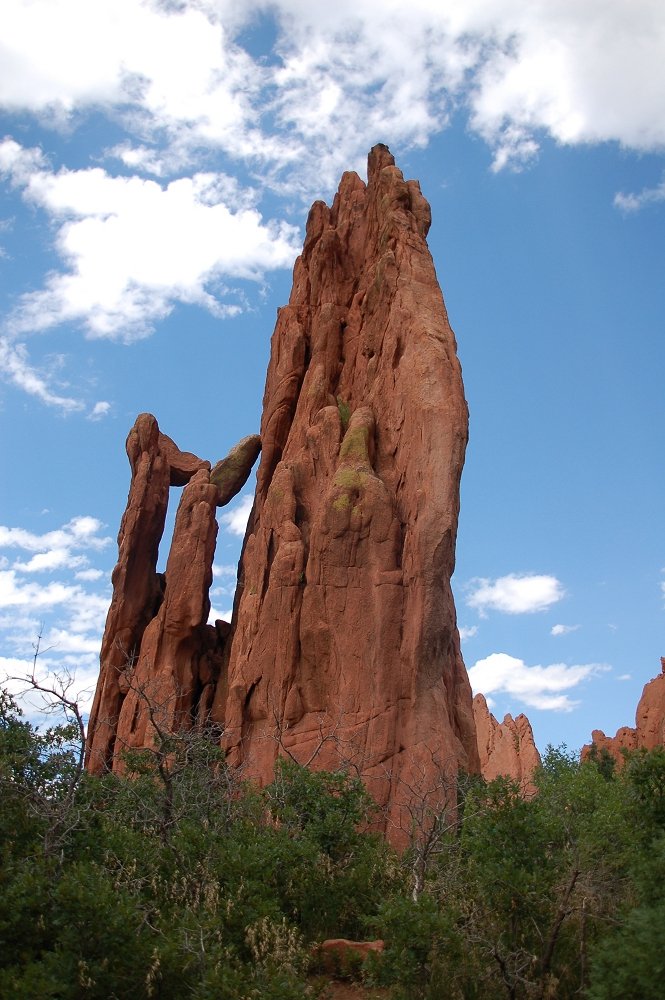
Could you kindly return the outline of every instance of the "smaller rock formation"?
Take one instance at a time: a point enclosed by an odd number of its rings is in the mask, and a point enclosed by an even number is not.
[[[210,472],[210,463],[178,449],[172,440],[160,431],[155,417],[141,413],[127,438],[127,451],[132,471],[128,502],[119,533],[119,558],[113,574],[113,596],[102,643],[100,675],[89,723],[87,754],[87,768],[95,773],[120,767],[119,750],[149,745],[156,724],[166,732],[200,723],[208,711],[215,686],[223,667],[224,642],[228,633],[227,623],[206,624],[210,610],[209,591],[217,530],[216,507],[225,504],[242,488],[261,449],[259,436],[246,437]],[[170,486],[184,486],[165,574],[156,573],[159,546],[164,528]]]
[[[384,951],[385,945],[384,940],[364,941],[355,941],[344,939],[329,939],[324,941],[315,949],[315,953],[319,960],[324,971],[331,975],[346,974],[356,966],[364,964],[370,955],[379,955]]]
[[[646,684],[637,707],[635,727],[621,727],[614,737],[606,736],[602,730],[593,730],[591,743],[583,747],[581,755],[583,761],[594,752],[593,747],[596,753],[605,751],[610,754],[619,767],[624,763],[624,752],[643,748],[649,750],[665,745],[665,657],[661,657],[661,673]]]
[[[522,713],[514,720],[510,714],[505,715],[502,724],[489,711],[485,697],[478,693],[473,700],[473,709],[481,771],[482,776],[489,782],[502,775],[518,783],[523,794],[529,795],[534,793],[533,775],[542,762],[534,741],[532,729],[527,717]]]

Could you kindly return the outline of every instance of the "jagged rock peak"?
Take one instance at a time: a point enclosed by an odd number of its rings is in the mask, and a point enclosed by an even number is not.
[[[229,756],[260,781],[269,781],[276,756],[284,752],[323,768],[354,760],[394,830],[403,825],[406,791],[460,767],[476,772],[479,766],[469,684],[461,656],[451,587],[459,504],[459,484],[467,438],[467,412],[455,342],[425,238],[431,213],[416,181],[405,181],[386,145],[377,146],[369,153],[367,185],[354,173],[345,173],[331,207],[316,201],[309,214],[303,251],[295,265],[290,303],[279,311],[271,346],[261,425],[262,452],[253,511],[245,537],[234,614],[227,689],[216,696],[212,716],[223,727]]]
[[[178,448],[171,438],[161,432],[154,416],[140,413],[128,436],[126,446],[132,474],[129,495],[118,538],[119,558],[112,577],[113,595],[102,642],[100,673],[88,729],[87,767],[94,772],[121,767],[120,751],[128,747],[146,746],[152,737],[147,721],[148,700],[159,713],[161,724],[167,730],[189,725],[209,707],[223,666],[224,627],[206,625],[210,609],[209,596],[217,529],[216,506],[227,502],[243,487],[260,448],[259,436],[246,438],[210,473],[210,463]],[[157,572],[158,552],[166,517],[170,486],[184,486],[177,514],[165,575]]]
[[[605,751],[610,754],[619,766],[623,766],[624,758],[623,752],[643,748],[649,750],[665,745],[665,657],[660,657],[661,673],[651,680],[645,685],[636,710],[635,727],[621,727],[614,737],[606,736],[602,730],[593,730],[591,744],[584,745],[581,755],[583,760],[588,758],[591,754]]]
[[[488,782],[500,776],[507,777],[518,783],[523,794],[529,795],[535,792],[533,781],[534,773],[541,763],[540,755],[535,745],[531,724],[525,715],[520,713],[515,720],[510,714],[506,714],[501,724],[489,710],[485,697],[478,693],[473,700],[473,706],[481,773]]]

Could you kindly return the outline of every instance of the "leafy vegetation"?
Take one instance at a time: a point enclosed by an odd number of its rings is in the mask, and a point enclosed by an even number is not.
[[[474,1000],[587,997],[591,1000],[660,998],[665,969],[661,940],[665,917],[665,750],[633,754],[618,774],[602,760],[581,764],[564,750],[549,750],[537,779],[538,794],[527,801],[508,780],[465,782],[446,821],[435,815],[437,848],[422,866],[424,827],[413,830],[412,847],[400,856],[369,830],[376,813],[360,780],[352,772],[314,772],[280,759],[272,785],[262,790],[243,784],[204,735],[165,736],[151,750],[127,755],[126,774],[94,778],[80,772],[75,726],[55,726],[42,732],[25,721],[8,694],[0,697],[0,995],[15,998],[209,1000],[291,1000],[322,995],[324,979],[316,977],[315,945],[327,937],[384,938],[385,952],[353,973],[398,998]]]

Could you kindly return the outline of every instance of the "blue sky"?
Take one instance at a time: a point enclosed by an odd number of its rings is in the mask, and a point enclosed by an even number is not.
[[[243,435],[257,431],[270,339],[277,307],[286,301],[309,203],[331,199],[343,169],[363,171],[369,146],[386,141],[407,177],[418,177],[434,213],[430,245],[458,343],[471,417],[454,585],[465,658],[474,686],[489,695],[495,714],[527,712],[541,748],[550,742],[578,748],[596,727],[609,732],[631,722],[643,684],[658,671],[665,617],[664,471],[665,161],[665,10],[659,0],[544,0],[526,5],[522,0],[339,0],[335,5],[259,0],[4,0],[0,12],[0,444],[4,472],[0,489],[0,668],[8,675],[24,674],[38,632],[43,630],[42,668],[72,670],[77,692],[92,689],[129,476],[123,441],[138,412],[150,410],[180,447],[216,462]],[[212,606],[221,615],[229,608],[249,488],[221,515]]]

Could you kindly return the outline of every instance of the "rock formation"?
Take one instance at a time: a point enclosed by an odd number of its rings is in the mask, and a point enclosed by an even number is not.
[[[473,708],[481,773],[488,782],[500,776],[505,776],[518,783],[523,794],[529,795],[534,793],[533,775],[542,762],[535,744],[529,719],[522,713],[514,720],[510,714],[506,714],[502,724],[489,711],[485,697],[478,693],[473,700]]]
[[[228,681],[215,698],[212,717],[225,727],[225,741],[231,760],[245,765],[247,775],[268,782],[278,752],[327,768],[352,758],[393,825],[401,825],[400,805],[415,781],[433,781],[443,770],[479,770],[470,689],[461,655],[451,588],[459,502],[459,484],[467,438],[467,412],[455,342],[425,239],[431,213],[416,181],[405,181],[388,149],[380,144],[370,152],[367,185],[354,173],[345,173],[331,208],[317,201],[310,210],[303,253],[296,263],[290,304],[280,310],[272,342],[261,426],[262,451],[255,500],[243,549],[233,619]]]
[[[215,627],[207,625],[210,604],[208,599],[217,529],[215,506],[225,503],[242,488],[261,449],[259,436],[245,438],[211,474],[209,463],[181,450],[160,430],[154,416],[141,413],[127,438],[127,450],[132,472],[128,502],[119,533],[119,559],[112,576],[113,595],[101,648],[101,669],[88,729],[87,766],[92,772],[122,766],[118,750],[148,744],[148,701],[157,724],[168,730],[191,724],[202,714],[211,698],[221,669],[224,640],[229,628],[221,622]],[[170,486],[184,486],[166,570],[163,575],[156,572],[159,545],[164,529]]]
[[[597,752],[607,751],[621,767],[625,758],[623,752],[642,748],[648,750],[665,745],[665,658],[661,657],[661,673],[646,684],[636,710],[635,727],[621,727],[613,738],[606,736],[602,730],[593,730],[592,735],[592,743],[584,746],[582,750],[582,759],[586,759],[595,747]]]
[[[120,554],[103,647],[101,675],[90,725],[89,768],[113,767],[117,748],[144,745],[152,739],[145,704],[158,703],[163,727],[193,726],[204,719],[220,728],[230,760],[262,783],[270,780],[278,753],[324,769],[353,763],[381,807],[388,830],[406,829],[409,799],[434,792],[445,799],[457,770],[479,771],[470,687],[461,654],[450,580],[454,567],[460,479],[467,438],[467,411],[455,342],[426,242],[431,213],[416,181],[405,181],[387,147],[379,145],[370,152],[367,185],[354,173],[345,173],[331,208],[317,201],[310,211],[303,251],[295,265],[291,301],[279,311],[271,348],[261,424],[262,454],[254,503],[242,552],[230,637],[206,624],[215,532],[214,507],[234,495],[258,451],[258,439],[250,439],[211,472],[208,463],[180,452],[147,414],[140,417],[128,441],[133,483],[119,538]],[[157,548],[163,527],[169,483],[186,482],[164,581],[155,573]]]

